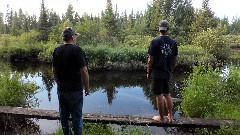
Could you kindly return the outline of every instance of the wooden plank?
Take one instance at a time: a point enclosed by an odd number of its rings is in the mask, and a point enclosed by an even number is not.
[[[175,127],[196,128],[219,128],[221,124],[222,125],[228,126],[233,125],[240,125],[240,122],[235,120],[231,120],[211,119],[189,118],[180,117],[180,118],[175,120],[171,123],[160,123],[156,121],[152,120],[152,116],[127,115],[113,115],[109,114],[93,113],[84,113],[83,116],[83,120],[86,122],[109,124],[130,125],[146,126],[146,125],[150,126],[169,127]],[[58,112],[54,110],[44,110],[40,109],[24,108],[14,107],[4,106],[0,106],[0,115],[15,116],[21,116],[29,118],[47,119],[50,120],[57,120],[61,117],[59,117],[59,112]]]

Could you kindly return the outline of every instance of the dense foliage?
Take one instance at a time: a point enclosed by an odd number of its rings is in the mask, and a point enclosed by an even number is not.
[[[15,72],[14,73],[10,73],[9,71],[5,72],[1,71],[0,76],[0,86],[1,84],[0,93],[0,106],[24,107],[33,107],[38,105],[38,101],[34,96],[34,95],[39,87],[33,83],[22,80],[19,74]],[[2,115],[1,117],[0,115],[0,132],[4,134],[5,134],[6,131],[11,131],[19,133],[23,133],[36,132],[34,131],[33,131],[36,125],[30,120],[26,118],[22,117],[14,117],[6,115],[6,116]]]
[[[182,97],[183,100],[181,104],[182,109],[184,116],[195,117],[208,118],[227,119],[231,119],[240,120],[240,104],[239,106],[240,98],[239,100],[240,92],[240,77],[239,66],[235,67],[236,66],[231,66],[222,70],[218,69],[214,69],[210,66],[206,67],[206,66],[201,65],[194,68],[193,72],[185,83],[183,90]],[[220,134],[225,132],[225,134],[230,133],[236,133],[240,134],[239,127],[224,127],[218,131]]]
[[[151,135],[151,130],[150,132],[149,127],[138,127],[129,125],[125,126],[114,126],[109,124],[93,123],[84,123],[83,131],[83,135],[94,135],[98,134],[105,135]],[[62,130],[60,127],[54,134],[55,135],[63,135]]]
[[[166,19],[171,23],[169,34],[176,39],[180,47],[180,61],[179,65],[185,65],[192,66],[200,62],[207,63],[211,62],[213,63],[218,60],[225,61],[232,59],[237,60],[240,56],[239,51],[229,51],[231,46],[235,46],[239,45],[239,32],[235,29],[239,27],[239,19],[234,19],[232,24],[229,23],[227,18],[220,19],[215,16],[209,5],[208,0],[203,0],[202,9],[194,9],[190,0],[156,0],[146,4],[147,8],[144,12],[136,12],[132,11],[129,15],[125,12],[120,14],[118,9],[113,10],[112,4],[111,0],[106,3],[106,9],[101,12],[98,16],[93,16],[85,13],[81,16],[73,10],[72,4],[69,4],[65,14],[60,17],[57,13],[45,7],[44,1],[41,2],[40,13],[38,20],[36,15],[31,16],[25,13],[20,8],[18,12],[12,10],[9,5],[5,16],[0,12],[0,57],[14,61],[25,60],[34,60],[51,63],[51,54],[56,46],[62,43],[61,37],[61,33],[64,28],[69,26],[73,27],[81,34],[78,38],[78,44],[84,48],[88,56],[89,62],[92,68],[114,67],[114,65],[123,65],[123,67],[133,67],[129,63],[133,62],[137,68],[141,68],[145,60],[147,49],[151,40],[158,35],[157,29],[158,23],[161,19]]]

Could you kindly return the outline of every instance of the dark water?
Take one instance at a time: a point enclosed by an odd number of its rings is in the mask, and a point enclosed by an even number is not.
[[[155,99],[151,93],[149,87],[150,81],[146,79],[145,72],[135,72],[113,71],[102,71],[94,72],[90,71],[90,83],[91,91],[90,96],[84,97],[83,113],[96,113],[128,115],[157,115],[158,113],[156,106]],[[37,108],[49,110],[58,110],[58,102],[56,88],[56,84],[53,79],[50,65],[43,65],[24,63],[14,63],[16,64],[11,64],[5,67],[10,68],[12,72],[16,71],[22,74],[22,78],[36,83],[40,88],[35,96],[38,98],[40,104]],[[178,73],[173,76],[170,83],[172,90],[172,97],[179,98],[180,91],[177,84],[181,84],[185,80],[187,75]],[[59,126],[59,121],[40,120],[36,123],[39,124],[42,131],[46,133],[54,132]],[[173,105],[175,106],[174,111],[176,114],[178,102]]]

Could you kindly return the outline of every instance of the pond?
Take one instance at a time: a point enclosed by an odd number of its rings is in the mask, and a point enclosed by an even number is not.
[[[91,91],[90,96],[85,96],[84,98],[83,113],[100,113],[118,115],[152,115],[157,115],[158,113],[156,106],[155,99],[150,92],[149,87],[150,81],[146,79],[145,72],[143,71],[94,71],[90,71],[90,83]],[[16,63],[14,64],[10,64],[9,67],[11,71],[15,71],[19,72],[24,80],[28,80],[37,84],[40,88],[35,96],[38,98],[40,104],[37,108],[49,110],[58,110],[59,105],[58,104],[57,91],[56,83],[52,77],[51,66],[49,65],[42,65],[31,63]],[[55,131],[60,125],[58,121],[42,120],[38,120],[36,124],[40,125],[40,129],[45,133],[51,133]],[[172,97],[178,98],[180,93],[178,88],[174,85],[180,84],[186,79],[187,75],[185,74],[176,73],[173,77],[170,82],[172,90]],[[177,113],[177,107],[178,103],[174,103],[174,113],[178,114]]]

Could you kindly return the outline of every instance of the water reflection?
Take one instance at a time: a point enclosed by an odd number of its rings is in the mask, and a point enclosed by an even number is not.
[[[101,112],[110,109],[114,109],[113,101],[121,103],[125,106],[129,106],[136,99],[135,95],[140,92],[143,95],[139,97],[149,102],[147,105],[142,105],[141,102],[135,104],[132,108],[140,106],[144,107],[148,106],[152,107],[152,113],[155,113],[157,109],[155,98],[150,91],[150,81],[146,80],[145,71],[132,72],[112,71],[105,71],[91,72],[90,70],[90,76],[91,96],[84,99],[93,104],[93,105],[89,105],[93,109],[86,108],[86,110],[90,110],[96,112],[96,106],[94,107],[94,103],[92,103],[96,99],[95,94],[98,98],[98,102],[95,104],[99,103],[106,98],[107,102],[104,106],[108,105],[111,108],[105,108],[101,110]],[[41,98],[43,104],[51,103],[52,101],[52,97],[56,97],[56,85],[54,80],[52,76],[51,65],[46,65],[30,63],[15,63],[10,65],[11,71],[16,71],[20,73],[23,77],[33,80],[31,81],[36,81],[42,90],[38,96],[38,98]],[[173,76],[170,82],[172,97],[178,98],[180,94],[179,88],[181,84],[187,75],[178,73]],[[48,102],[43,100],[43,96],[44,98],[47,90]],[[129,101],[125,103],[115,98],[122,98],[127,101]],[[112,112],[122,111],[116,107],[117,110]],[[57,103],[53,108],[58,108]],[[140,110],[135,109],[136,113]],[[51,108],[50,106],[46,108]],[[122,95],[125,94],[125,96]],[[58,101],[53,101],[54,102]]]
[[[132,72],[112,71],[101,71],[96,72],[90,71],[90,77],[91,95],[84,98],[83,113],[101,113],[110,114],[117,115],[115,114],[130,115],[157,115],[158,113],[155,98],[150,91],[150,81],[146,79],[145,71]],[[58,110],[58,106],[57,91],[56,84],[52,76],[51,65],[46,64],[28,63],[6,63],[2,62],[0,67],[0,69],[15,72],[15,71],[22,75],[22,78],[35,82],[40,87],[39,91],[35,96],[40,100],[40,104],[38,108],[43,109]],[[176,73],[170,82],[172,96],[176,98],[180,97],[180,90],[179,88],[187,76],[186,74]],[[177,110],[176,106],[179,105],[175,103],[174,114]],[[41,123],[38,123],[42,128]],[[48,126],[48,123],[43,124]]]

